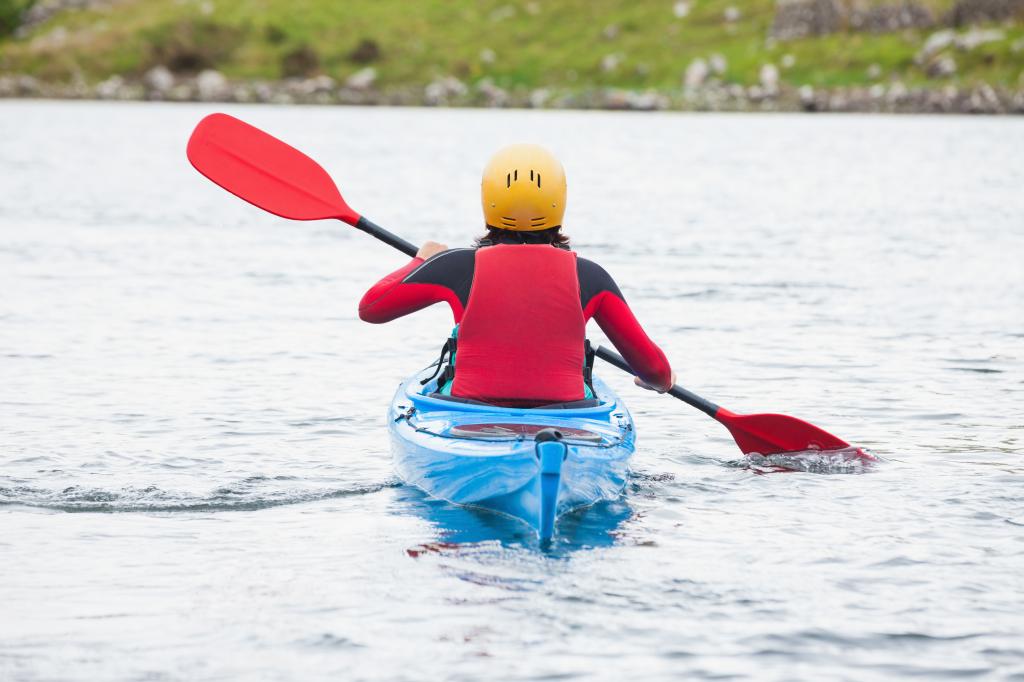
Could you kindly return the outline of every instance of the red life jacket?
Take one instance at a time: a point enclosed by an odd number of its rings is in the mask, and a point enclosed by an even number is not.
[[[523,406],[582,400],[585,396],[583,372],[584,360],[585,320],[581,304],[575,253],[547,245],[497,245],[479,249],[475,255],[474,275],[466,308],[459,327],[456,369],[451,395],[498,404]]]

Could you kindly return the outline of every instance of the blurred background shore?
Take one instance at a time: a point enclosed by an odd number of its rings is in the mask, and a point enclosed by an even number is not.
[[[491,0],[471,1],[319,0],[0,0],[0,97],[136,100],[730,111],[824,111],[1024,114],[1024,0]]]

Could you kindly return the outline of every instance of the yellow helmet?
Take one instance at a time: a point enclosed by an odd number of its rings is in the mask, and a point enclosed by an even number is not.
[[[484,170],[481,184],[482,203],[486,224],[490,227],[516,231],[537,231],[561,226],[564,214],[566,199],[566,181],[563,167],[552,154],[540,146],[529,144],[516,144],[500,150],[490,160]]]

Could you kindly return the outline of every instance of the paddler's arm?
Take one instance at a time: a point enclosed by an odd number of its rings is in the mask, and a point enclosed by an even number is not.
[[[457,318],[461,317],[461,306],[456,295],[446,287],[431,283],[407,281],[414,273],[423,279],[423,269],[440,269],[444,267],[434,257],[448,251],[445,245],[428,241],[419,250],[415,258],[398,270],[386,276],[366,292],[359,304],[359,319],[372,323],[384,323],[419,310],[439,302],[446,301],[452,304]]]
[[[675,384],[675,375],[663,351],[649,338],[624,300],[610,293],[605,293],[593,317],[612,343],[618,350],[637,374],[638,385],[663,393],[669,390]]]
[[[578,259],[578,269],[586,319],[593,317],[612,343],[637,374],[637,385],[660,392],[667,392],[675,384],[675,375],[664,353],[647,335],[626,302],[617,285],[607,272],[597,264],[583,259]]]

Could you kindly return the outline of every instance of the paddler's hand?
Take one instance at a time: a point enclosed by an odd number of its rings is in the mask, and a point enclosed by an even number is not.
[[[634,384],[642,388],[660,393],[666,393],[670,388],[676,384],[676,373],[673,371],[671,375],[671,384],[666,390],[660,390],[648,384],[638,377],[634,377]]]
[[[416,257],[426,260],[435,255],[449,249],[446,245],[432,241],[426,241],[417,252]]]

